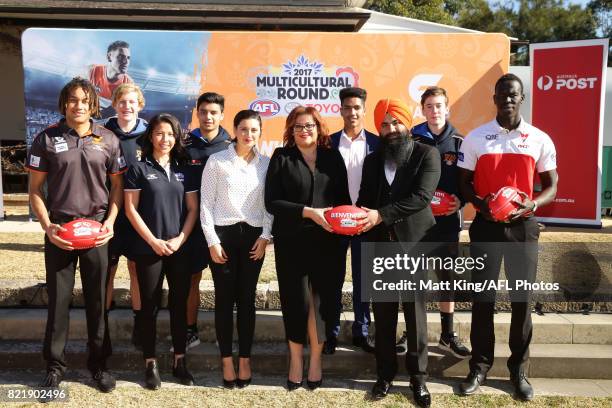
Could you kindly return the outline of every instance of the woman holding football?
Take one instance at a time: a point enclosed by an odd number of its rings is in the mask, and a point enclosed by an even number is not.
[[[161,299],[164,274],[168,281],[169,291],[168,306],[170,313],[171,332],[174,351],[173,375],[184,385],[194,385],[194,379],[187,369],[185,356],[186,340],[186,305],[190,282],[190,275],[185,273],[181,248],[190,234],[197,219],[197,198],[198,182],[191,177],[186,161],[186,156],[180,143],[181,129],[178,121],[174,116],[163,113],[152,117],[144,136],[143,160],[130,167],[125,182],[125,213],[139,237],[133,244],[130,252],[134,257],[141,296],[141,306],[143,353],[146,365],[145,382],[147,389],[158,389],[161,385],[155,354],[156,319]]]
[[[241,110],[234,118],[234,142],[225,150],[211,155],[202,173],[200,216],[202,227],[209,249],[212,261],[210,265],[215,287],[215,328],[223,365],[223,385],[227,388],[244,388],[251,383],[250,357],[255,324],[255,292],[267,245],[271,238],[272,217],[266,210],[264,204],[264,182],[270,159],[258,152],[257,145],[261,135],[262,122],[259,113],[252,110]],[[237,376],[234,367],[232,353],[233,315],[234,302],[237,307],[237,326],[239,337],[239,363]]]
[[[309,339],[311,348],[307,384],[312,391],[322,384],[321,354],[329,325],[333,324],[333,320],[336,285],[329,285],[329,280],[338,281],[334,276],[345,273],[342,248],[339,236],[333,234],[331,227],[325,219],[324,212],[332,207],[351,203],[345,165],[339,152],[329,148],[329,132],[316,108],[299,106],[295,108],[287,118],[284,134],[284,147],[276,149],[271,159],[265,186],[265,202],[267,210],[274,215],[272,230],[275,240],[275,259],[284,324],[290,352],[290,360],[287,386],[290,391],[301,387],[303,375],[303,347]]]

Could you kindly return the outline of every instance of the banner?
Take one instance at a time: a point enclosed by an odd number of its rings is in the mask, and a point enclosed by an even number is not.
[[[198,126],[195,110],[196,98],[205,91],[218,92],[226,97],[223,125],[232,134],[232,119],[239,110],[250,108],[259,111],[264,119],[261,152],[268,155],[281,144],[284,125],[288,113],[297,105],[312,105],[321,112],[331,131],[341,130],[339,90],[348,86],[358,86],[367,89],[366,116],[368,130],[375,130],[372,111],[377,100],[388,97],[400,97],[415,107],[415,123],[423,121],[419,106],[420,97],[426,87],[436,85],[446,88],[450,97],[451,121],[463,134],[491,119],[495,112],[491,97],[495,80],[509,69],[509,40],[504,34],[437,34],[395,33],[391,34],[256,32],[202,32],[48,29],[26,29],[22,38],[25,84],[28,142],[45,127],[58,120],[57,99],[61,87],[75,75],[103,79],[103,69],[122,73],[124,80],[137,83],[144,91],[146,106],[141,115],[146,119],[164,110],[177,116],[184,126],[190,129]],[[103,96],[104,116],[114,115],[109,99],[111,90],[103,83],[98,86]],[[128,44],[130,49],[123,49],[123,62],[118,60],[117,52],[107,53],[109,46],[118,41]]]
[[[604,108],[608,39],[530,44],[530,56],[532,71],[532,123],[551,136],[556,148],[559,179],[557,195],[553,203],[537,210],[538,219],[544,222],[601,227],[601,175]]]

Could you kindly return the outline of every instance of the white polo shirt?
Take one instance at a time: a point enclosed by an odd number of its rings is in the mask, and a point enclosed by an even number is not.
[[[468,170],[474,171],[474,189],[476,194],[483,198],[489,194],[494,194],[503,186],[512,186],[526,193],[531,199],[533,195],[533,186],[535,171],[539,173],[556,169],[556,154],[555,147],[551,139],[546,133],[531,125],[522,118],[518,128],[509,131],[501,126],[495,119],[471,131],[465,138],[461,146],[458,158],[458,166]]]

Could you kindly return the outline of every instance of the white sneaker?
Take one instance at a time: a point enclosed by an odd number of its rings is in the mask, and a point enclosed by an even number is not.
[[[407,352],[407,333],[405,330],[402,335],[396,344],[396,354],[402,356],[406,354]]]

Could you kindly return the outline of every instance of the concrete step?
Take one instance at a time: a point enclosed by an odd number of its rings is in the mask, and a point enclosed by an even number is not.
[[[532,342],[540,344],[589,344],[612,345],[612,314],[563,314],[547,313],[543,315],[532,314],[534,329]],[[13,340],[18,341],[41,340],[44,336],[47,313],[45,309],[10,309],[0,309],[0,340]],[[256,311],[255,342],[283,342],[285,337],[281,311]],[[120,309],[109,312],[109,325],[111,337],[114,341],[128,341],[131,337],[133,319],[131,310]],[[87,339],[85,313],[84,309],[72,309],[70,315],[70,339]],[[200,311],[198,319],[199,333],[202,340],[208,342],[215,342],[214,312]],[[506,343],[509,335],[511,315],[507,313],[498,313],[494,315],[496,340]],[[455,312],[455,330],[464,342],[470,341],[471,314],[467,312]],[[351,328],[354,314],[344,311],[341,316],[341,333],[339,337],[340,343],[350,344],[352,339]],[[438,313],[431,311],[428,315],[428,341],[438,342],[440,330],[440,318]],[[165,338],[169,333],[169,314],[167,310],[161,310],[158,316],[157,332],[160,338]],[[399,313],[398,338],[405,329],[403,314]],[[375,321],[371,325],[372,333],[375,328]]]
[[[530,351],[530,365],[528,372],[529,377],[554,378],[612,379],[612,345],[565,345],[532,344]],[[365,353],[359,349],[340,346],[335,354],[323,357],[323,368],[326,375],[350,378],[372,378],[376,376],[374,355]],[[41,341],[33,342],[0,341],[0,370],[7,370],[44,368],[42,357],[42,345]],[[259,375],[281,375],[287,371],[287,348],[285,343],[255,343],[252,353],[252,366]],[[469,370],[467,360],[462,360],[442,354],[435,343],[429,345],[429,374],[437,376],[465,376]],[[203,343],[188,351],[189,365],[195,372],[220,370],[220,358],[218,350],[214,343]],[[113,354],[108,363],[110,370],[130,370],[143,369],[142,354],[125,342],[113,343]],[[86,367],[87,349],[84,341],[70,341],[67,346],[66,353],[69,366],[76,368]],[[495,347],[495,363],[488,375],[495,377],[505,377],[509,374],[506,365],[509,352],[507,345],[500,344]],[[168,351],[169,343],[165,341],[158,341],[158,355],[160,366],[166,370],[170,368],[172,356]],[[405,373],[403,357],[397,356],[401,374]]]
[[[0,307],[24,307],[39,306],[46,307],[48,303],[48,296],[45,282],[34,280],[20,280],[0,279]],[[258,310],[281,310],[279,290],[277,280],[266,283],[258,283],[256,290],[255,305]],[[129,290],[129,280],[114,280],[113,299],[117,308],[131,308],[131,296]],[[542,303],[542,311],[551,313],[564,312],[581,312],[585,303],[581,301],[556,301]],[[201,280],[200,285],[200,308],[204,310],[214,310],[214,285],[212,280]],[[344,311],[352,311],[352,282],[345,282],[342,291],[342,303]],[[469,294],[465,293],[456,293],[458,300],[455,304],[455,310],[471,311],[471,304]],[[74,289],[72,305],[78,307],[84,307],[83,293],[81,283],[77,278]],[[587,303],[592,312],[610,312],[612,308],[612,302],[603,301]],[[507,293],[499,293],[496,305],[497,310],[503,312],[510,311],[510,304]],[[427,292],[427,310],[434,311],[439,310],[435,292]],[[161,301],[162,307],[167,307],[168,289],[166,281],[164,281]]]

